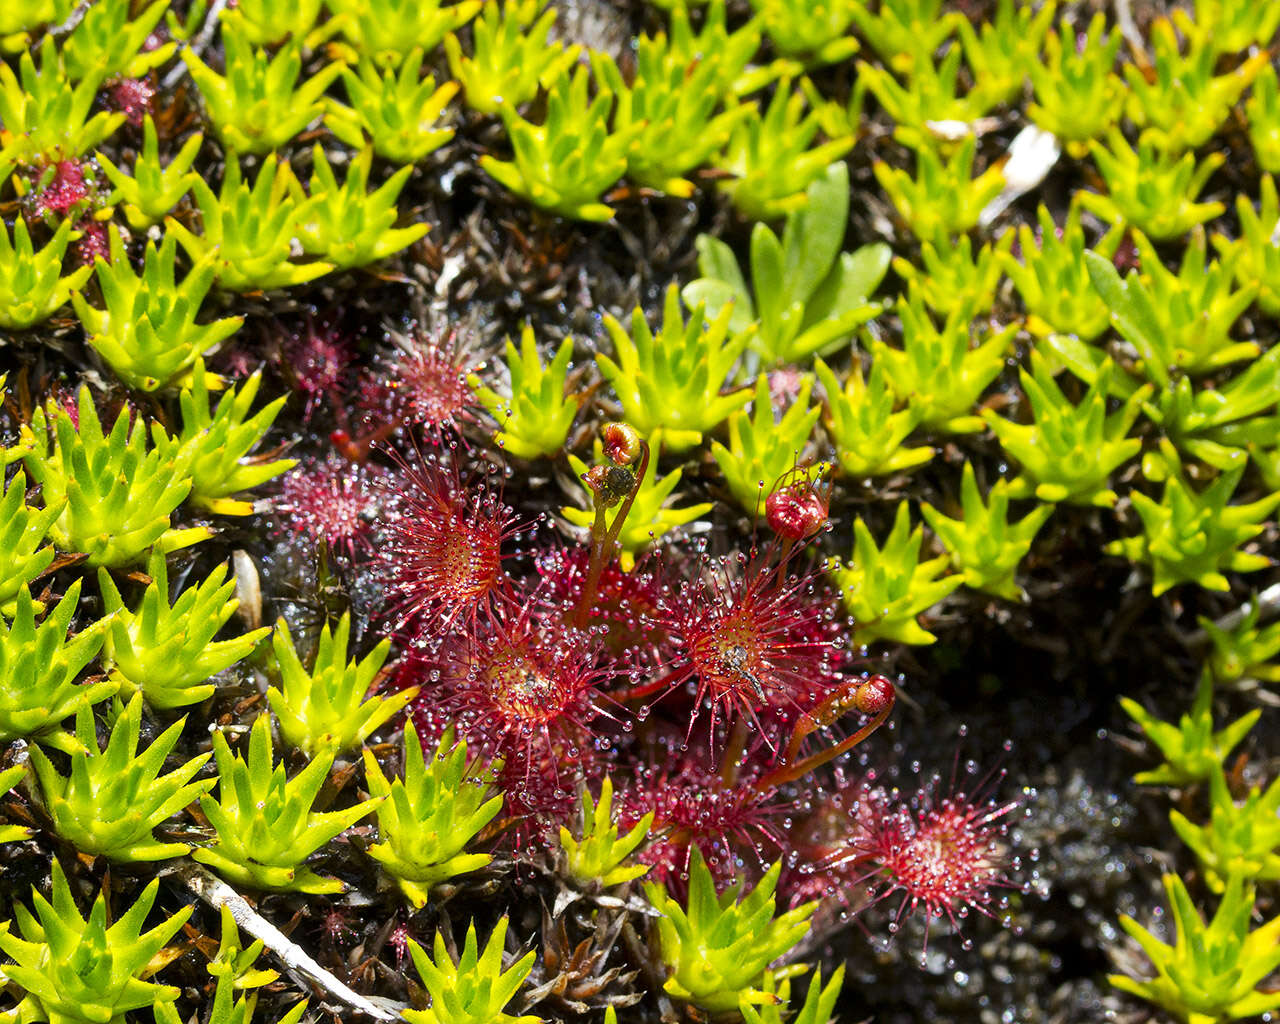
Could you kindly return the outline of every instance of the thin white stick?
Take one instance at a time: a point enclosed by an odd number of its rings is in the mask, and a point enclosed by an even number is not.
[[[198,56],[202,56],[204,51],[208,48],[222,12],[227,5],[228,0],[214,0],[206,16],[205,22],[200,31],[187,48]],[[162,82],[162,89],[172,89],[187,71],[186,62],[182,61],[168,73]]]
[[[353,1009],[379,1021],[396,1021],[401,1018],[398,1012],[377,1005],[353,990],[324,968],[262,916],[234,889],[200,865],[189,862],[177,866],[167,873],[175,876],[198,897],[214,908],[227,907],[238,926],[273,952],[291,974],[317,986]]]

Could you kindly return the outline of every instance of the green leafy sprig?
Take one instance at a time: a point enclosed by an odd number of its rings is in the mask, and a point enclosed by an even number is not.
[[[63,277],[62,269],[65,252],[73,236],[70,218],[63,220],[47,244],[37,252],[34,247],[25,220],[19,216],[14,222],[12,241],[8,230],[0,223],[0,327],[11,329],[26,329],[47,319],[83,285],[93,270],[87,266],[78,268]]]
[[[191,383],[195,363],[237,331],[244,317],[227,317],[203,324],[195,323],[202,304],[212,286],[215,273],[214,255],[206,253],[179,283],[176,278],[177,235],[167,232],[158,250],[154,240],[147,240],[141,274],[135,273],[117,228],[111,227],[108,259],[96,258],[94,267],[106,309],[95,308],[79,293],[72,296],[73,306],[85,329],[88,342],[127,386],[144,392]]]
[[[235,496],[260,485],[298,465],[296,459],[273,459],[266,455],[247,458],[269,430],[286,399],[283,395],[249,416],[262,379],[261,370],[255,371],[239,387],[226,390],[212,410],[203,361],[198,359],[190,387],[181,391],[180,404],[183,426],[178,440],[191,454],[190,473],[193,483],[188,499],[191,503],[212,512],[228,515],[249,515],[253,510],[253,504]]]
[[[1151,78],[1133,63],[1122,69],[1130,87],[1127,105],[1128,118],[1143,129],[1140,138],[1170,153],[1203,147],[1230,115],[1231,110],[1270,58],[1265,52],[1255,53],[1224,74],[1214,75],[1219,51],[1210,41],[1207,33],[1197,30],[1183,11],[1170,18],[1160,18],[1153,23],[1149,32],[1153,57]],[[1182,52],[1178,29],[1188,41],[1187,53]]]
[[[189,47],[182,56],[199,90],[210,120],[222,141],[235,153],[264,155],[282,147],[324,113],[323,94],[342,71],[342,64],[332,62],[298,85],[302,64],[302,40],[290,39],[273,56],[250,43],[250,31],[240,19],[226,19],[222,22],[226,75],[217,74]]]
[[[609,120],[615,96],[601,83],[592,99],[588,93],[589,71],[581,64],[571,77],[561,77],[549,91],[545,122],[538,126],[505,107],[501,111],[513,150],[513,161],[504,161],[487,154],[480,158],[480,166],[499,183],[537,207],[563,216],[590,221],[612,220],[614,209],[599,200],[600,194],[621,178],[627,168],[627,154],[634,139],[645,129],[642,123],[631,124],[619,131],[610,131]]]
[[[664,915],[656,922],[660,952],[669,973],[663,987],[668,994],[714,1013],[735,1011],[741,1000],[750,1003],[772,1002],[775,997],[762,991],[767,967],[794,947],[806,934],[817,902],[801,905],[775,917],[775,894],[782,863],[773,865],[754,888],[739,899],[744,884],[741,878],[718,896],[711,876],[697,844],[691,844],[687,906],[679,904],[660,883],[645,883],[646,898]]]
[[[929,462],[935,452],[930,446],[908,447],[903,443],[920,422],[921,410],[916,405],[894,412],[894,393],[887,380],[884,363],[873,361],[869,377],[864,379],[861,360],[856,356],[842,387],[826,363],[819,359],[815,361],[816,373],[826,393],[827,405],[826,428],[835,446],[838,463],[846,474],[857,479],[908,471]]]
[[[440,934],[436,935],[432,957],[415,941],[409,940],[409,951],[415,967],[431,999],[431,1005],[425,1010],[405,1010],[403,1015],[408,1024],[542,1024],[539,1018],[527,1015],[518,1017],[502,1012],[528,976],[537,953],[530,951],[504,971],[502,963],[508,919],[504,917],[498,922],[483,951],[479,952],[474,920],[468,927],[463,950],[456,963]]]
[[[961,518],[950,518],[926,502],[921,505],[921,514],[947,550],[953,566],[961,572],[966,586],[1009,600],[1025,600],[1025,594],[1014,580],[1017,566],[1029,551],[1035,536],[1053,511],[1052,505],[1039,505],[1015,524],[1008,520],[1009,486],[1007,481],[1000,479],[991,488],[988,501],[984,502],[979,491],[972,463],[966,461],[961,482]]]
[[[101,77],[91,75],[70,88],[68,72],[51,36],[46,35],[39,48],[40,70],[36,71],[32,50],[28,49],[19,58],[17,75],[8,63],[0,63],[0,122],[9,140],[0,150],[0,163],[6,160],[29,164],[50,164],[79,157],[83,153],[98,146],[125,121],[124,113],[100,111],[90,116]]]
[[[712,440],[711,452],[734,499],[747,513],[758,514],[776,481],[799,463],[821,411],[818,407],[810,408],[809,399],[814,379],[808,375],[802,378],[798,393],[781,417],[776,417],[767,376],[762,373],[757,378],[751,416],[741,411],[729,415],[729,446]],[[813,472],[819,472],[825,467],[814,467]]]
[[[272,644],[280,671],[280,686],[268,688],[267,697],[285,741],[312,758],[325,751],[335,755],[358,747],[367,737],[397,714],[419,691],[413,686],[390,697],[367,697],[389,653],[390,642],[384,638],[363,660],[346,661],[351,625],[349,612],[341,618],[335,633],[326,622],[321,631],[311,670],[304,669],[284,619],[278,620]]]
[[[1272,240],[1280,223],[1280,203],[1274,178],[1270,174],[1262,176],[1260,184],[1260,205],[1256,210],[1245,194],[1236,197],[1236,210],[1240,226],[1240,235],[1234,242],[1220,235],[1214,236],[1214,244],[1225,262],[1233,266],[1237,282],[1243,288],[1253,287],[1259,308],[1274,318],[1280,318],[1280,248]]]
[[[1008,258],[1015,235],[1007,231],[994,245],[986,244],[974,254],[972,244],[967,234],[955,242],[944,240],[922,242],[919,266],[899,256],[893,260],[893,268],[906,283],[917,290],[927,306],[936,313],[943,315],[957,307],[964,307],[974,318],[990,311],[1004,271],[1003,259]]]
[[[848,217],[849,183],[847,166],[842,162],[832,164],[806,188],[804,205],[788,214],[781,241],[767,225],[758,222],[752,230],[750,252],[750,288],[729,245],[709,235],[697,236],[700,278],[686,286],[682,294],[690,307],[704,302],[709,316],[717,317],[731,305],[729,329],[737,336],[755,327],[751,344],[766,361],[791,363],[831,351],[847,340],[854,329],[877,315],[884,306],[868,299],[884,277],[891,253],[884,243],[868,244],[851,253],[841,251]]]
[[[46,570],[54,560],[55,552],[53,545],[43,543],[53,522],[61,514],[61,506],[55,503],[42,509],[30,508],[26,502],[26,475],[20,470],[0,492],[0,614],[12,617],[15,611],[17,598],[22,588],[30,584]],[[36,610],[43,612],[43,603],[35,602]]]
[[[68,639],[67,633],[78,602],[82,582],[78,579],[37,627],[34,602],[26,585],[19,589],[10,626],[0,619],[0,741],[7,742],[17,739],[36,739],[63,750],[76,750],[76,741],[60,730],[61,723],[68,717],[113,695],[118,684],[104,680],[79,685],[74,681],[100,650],[109,619],[102,619]]]
[[[1130,698],[1120,698],[1121,706],[1157,748],[1164,760],[1157,768],[1136,774],[1133,781],[1146,785],[1162,785],[1182,787],[1206,781],[1251,730],[1262,712],[1256,708],[1215,733],[1212,719],[1213,675],[1207,671],[1202,673],[1191,711],[1183,714],[1176,725],[1159,719]]]
[[[219,286],[238,292],[288,287],[305,283],[332,271],[333,263],[318,261],[300,265],[290,261],[296,225],[311,218],[311,206],[321,204],[323,197],[313,197],[300,203],[296,197],[297,180],[287,162],[279,162],[274,152],[266,157],[252,186],[243,181],[239,163],[233,158],[228,160],[218,197],[202,180],[192,184],[203,222],[202,234],[196,235],[170,216],[166,222],[166,233],[175,235],[193,261],[212,260]]]
[[[334,761],[331,750],[318,754],[292,779],[287,778],[284,764],[273,765],[270,716],[260,715],[251,727],[247,758],[233,755],[222,731],[213,732],[213,750],[218,769],[219,801],[202,795],[200,807],[218,834],[214,845],[193,851],[192,858],[210,867],[232,883],[254,889],[323,894],[341,892],[345,886],[336,878],[319,876],[302,862],[383,802],[377,797],[339,811],[320,813],[311,809]]]
[[[1280,491],[1241,506],[1228,504],[1243,473],[1243,468],[1224,471],[1202,491],[1196,492],[1183,477],[1171,445],[1165,441],[1166,460],[1173,468],[1165,481],[1163,497],[1159,502],[1136,490],[1132,495],[1133,506],[1142,521],[1143,533],[1109,543],[1104,550],[1151,566],[1153,576],[1152,591],[1156,597],[1175,585],[1193,582],[1209,590],[1228,591],[1230,585],[1222,571],[1254,572],[1272,565],[1271,559],[1263,554],[1240,551],[1239,546],[1262,531],[1265,519],[1280,505]]]
[[[1092,285],[1111,309],[1111,322],[1140,355],[1139,371],[1156,383],[1166,387],[1177,370],[1198,375],[1258,356],[1261,348],[1253,342],[1234,342],[1229,335],[1235,322],[1253,302],[1257,288],[1251,285],[1232,291],[1236,250],[1230,250],[1221,262],[1205,263],[1206,241],[1202,229],[1192,232],[1177,274],[1165,268],[1152,244],[1139,231],[1133,234],[1142,272],[1132,271],[1122,280],[1112,261],[1094,252],[1084,255]]]
[[[617,393],[626,420],[644,436],[661,428],[669,450],[683,451],[701,443],[702,437],[749,401],[750,393],[741,389],[723,395],[722,391],[749,338],[745,333],[730,337],[729,324],[732,311],[727,305],[709,322],[702,305],[694,308],[687,322],[682,314],[679,286],[673,281],[666,291],[662,327],[655,337],[640,307],[634,309],[629,332],[617,319],[606,313],[603,323],[614,345],[616,359],[600,353],[595,357],[601,372]]]
[[[1141,980],[1118,974],[1108,975],[1112,985],[1164,1008],[1189,1024],[1212,1024],[1219,1021],[1256,1016],[1280,1006],[1280,992],[1259,990],[1256,986],[1280,964],[1280,916],[1250,932],[1254,893],[1239,875],[1230,878],[1213,919],[1207,924],[1194,906],[1183,882],[1176,874],[1163,876],[1177,940],[1170,946],[1125,914],[1119,923],[1149,957],[1156,972],[1155,978]]]
[[[361,60],[355,70],[343,68],[342,77],[350,103],[349,108],[331,101],[325,123],[339,139],[355,149],[364,149],[367,139],[378,156],[399,164],[415,164],[453,138],[456,130],[439,124],[446,107],[459,90],[456,82],[444,82],[437,88],[434,76],[419,77],[425,53],[419,48],[411,51],[397,70],[392,67],[381,73],[373,60]]]
[[[1170,823],[1179,837],[1195,854],[1204,870],[1206,882],[1213,892],[1223,893],[1228,878],[1238,876],[1248,882],[1280,880],[1280,778],[1274,779],[1264,792],[1260,787],[1251,787],[1240,804],[1233,799],[1222,765],[1216,763],[1209,777],[1210,819],[1203,825],[1196,825],[1176,809],[1170,811]]]
[[[165,167],[160,163],[158,138],[154,121],[149,114],[145,117],[143,147],[134,160],[131,175],[119,168],[103,153],[97,153],[97,160],[114,188],[107,201],[111,204],[122,204],[125,215],[132,229],[142,231],[162,221],[178,204],[199,177],[192,169],[203,142],[203,134],[198,132],[190,136]]]
[[[559,836],[569,875],[580,885],[597,885],[606,888],[627,883],[648,873],[649,865],[624,865],[623,861],[645,841],[654,817],[653,810],[647,813],[623,836],[612,820],[613,788],[611,778],[606,775],[602,783],[598,802],[585,787],[581,799],[582,810],[579,839],[568,828],[561,826]]]
[[[965,233],[977,225],[983,209],[1005,189],[1004,173],[999,166],[993,164],[974,178],[973,167],[976,154],[976,138],[969,133],[950,156],[943,156],[932,144],[921,144],[916,150],[916,176],[877,160],[873,168],[876,178],[911,231],[922,240],[935,239]]]
[[[485,866],[493,859],[487,854],[465,853],[465,847],[501,810],[503,799],[483,783],[472,778],[464,739],[454,743],[452,731],[445,734],[428,766],[412,719],[406,721],[403,738],[404,778],[388,781],[375,757],[368,750],[363,753],[369,792],[383,801],[377,810],[380,841],[369,848],[369,855],[380,862],[415,908],[426,906],[431,886]]]
[[[911,530],[908,504],[904,500],[898,507],[893,526],[882,548],[878,546],[865,522],[859,517],[854,524],[854,545],[851,558],[846,564],[834,559],[830,571],[832,579],[855,623],[853,642],[864,645],[878,639],[908,644],[925,645],[933,643],[937,638],[921,627],[916,618],[947,596],[964,582],[962,574],[944,575],[950,559],[945,555],[922,562],[923,526]]]
[[[172,528],[170,516],[190,491],[190,452],[155,423],[151,431],[153,445],[148,447],[146,426],[139,415],[130,430],[131,410],[122,408],[110,432],[104,435],[90,392],[82,385],[77,401],[78,425],[73,425],[70,413],[51,402],[47,409],[37,407],[30,424],[32,444],[24,456],[27,472],[41,486],[46,504],[63,507],[48,535],[62,551],[86,553],[88,566],[120,567],[141,561],[155,544],[165,553],[209,538],[208,527]]]
[[[1006,252],[1000,257],[1003,267],[1020,295],[1029,315],[1025,326],[1031,333],[1043,337],[1055,334],[1073,335],[1086,343],[1093,341],[1109,327],[1111,310],[1092,285],[1085,259],[1085,238],[1079,205],[1073,204],[1059,233],[1048,209],[1043,204],[1038,207],[1039,240],[1028,224],[1018,228],[1019,259]],[[1097,243],[1092,251],[1109,261],[1115,254],[1124,235],[1123,227],[1113,227]]]
[[[100,82],[114,75],[130,78],[144,78],[150,71],[166,63],[176,50],[176,43],[169,41],[147,50],[143,49],[168,7],[168,0],[147,0],[136,5],[129,0],[98,0],[86,12],[62,46],[62,57],[71,82],[86,80]]]
[[[581,402],[576,395],[565,395],[566,377],[573,350],[573,339],[565,336],[550,364],[544,366],[539,357],[532,326],[525,323],[518,352],[510,338],[506,339],[506,367],[511,395],[507,397],[482,384],[480,378],[472,373],[468,379],[480,402],[498,422],[500,428],[495,440],[498,446],[518,458],[529,459],[556,455],[564,445]]]
[[[466,105],[480,113],[495,115],[503,108],[518,108],[535,97],[539,87],[549,89],[555,81],[567,75],[578,59],[582,47],[549,41],[548,36],[556,17],[556,9],[546,0],[505,0],[503,4],[487,3],[472,25],[471,55],[465,55],[457,36],[451,33],[443,41],[452,75],[462,87]]]
[[[1244,105],[1249,137],[1258,166],[1264,171],[1273,174],[1280,173],[1280,81],[1275,68],[1267,64],[1256,78],[1251,95]]]
[[[882,58],[897,72],[908,72],[918,63],[933,59],[932,55],[956,30],[964,16],[957,11],[941,12],[942,0],[883,0],[874,15],[865,5],[857,5],[852,12],[852,17],[861,34]]]
[[[1230,628],[1220,627],[1208,618],[1201,617],[1197,620],[1208,636],[1211,645],[1206,664],[1215,681],[1221,684],[1237,684],[1247,681],[1259,680],[1272,683],[1280,682],[1280,665],[1271,662],[1280,652],[1280,622],[1273,622],[1265,626],[1259,626],[1261,606],[1256,597],[1250,603],[1238,624]]]
[[[852,56],[859,48],[858,41],[848,31],[856,11],[861,9],[861,0],[751,0],[761,28],[779,55],[809,67],[840,62]]]
[[[308,203],[299,186],[295,189],[295,199],[306,214],[297,221],[298,237],[306,254],[323,258],[338,270],[365,266],[401,251],[425,235],[430,227],[425,223],[415,223],[402,228],[394,228],[398,215],[396,201],[412,171],[412,167],[402,167],[372,192],[368,192],[368,181],[374,154],[373,146],[364,146],[349,164],[344,182],[339,187],[322,145],[313,146],[313,166],[308,188],[312,201]]]
[[[971,413],[980,395],[1002,370],[1017,324],[988,332],[975,347],[971,347],[972,327],[968,308],[953,308],[940,329],[926,310],[922,293],[911,287],[906,300],[897,306],[902,325],[902,349],[893,348],[877,338],[871,342],[873,364],[883,364],[886,378],[894,393],[918,411],[920,425],[951,433],[971,433],[981,429],[983,421]]]
[[[671,51],[664,33],[654,37],[643,35],[637,42],[636,71],[629,86],[611,57],[594,51],[591,62],[597,77],[616,95],[612,124],[614,133],[630,132],[626,174],[637,185],[686,198],[694,193],[694,184],[685,176],[695,168],[706,163],[725,145],[735,125],[756,113],[754,104],[734,104],[718,112],[721,100],[718,84],[722,76],[714,53],[690,65],[682,64],[679,54]]]
[[[998,0],[995,11],[982,21],[979,31],[967,17],[957,20],[957,29],[968,66],[975,81],[990,98],[994,105],[1014,101],[1021,94],[1031,68],[1041,63],[1041,52],[1052,26],[1056,8],[1056,0],[1048,0],[1039,6],[1010,0]]]
[[[92,709],[84,705],[77,711],[75,736],[81,749],[72,752],[69,775],[61,775],[39,747],[31,747],[31,758],[41,796],[59,836],[73,844],[79,853],[124,862],[151,862],[185,855],[191,848],[184,843],[158,842],[151,831],[214,786],[213,779],[190,781],[211,755],[198,755],[173,771],[162,775],[165,761],[180,737],[185,718],[173,724],[139,755],[143,696],[136,694],[115,720],[106,748],[99,749]]]
[[[204,581],[185,590],[170,605],[168,575],[164,556],[156,551],[147,565],[150,580],[136,608],[128,608],[109,573],[100,569],[98,578],[105,608],[112,615],[103,651],[103,662],[112,679],[126,695],[141,692],[152,709],[169,710],[199,703],[215,693],[216,685],[207,680],[246,657],[271,629],[264,627],[226,640],[213,640],[240,605],[233,595],[235,584],[225,563],[215,568]]]
[[[34,914],[19,903],[14,909],[20,935],[0,930],[0,948],[16,962],[5,966],[5,977],[25,994],[13,1012],[17,1020],[62,1022],[66,1024],[123,1021],[129,1011],[175,1001],[180,993],[178,988],[144,981],[149,965],[189,917],[194,907],[188,905],[147,932],[141,929],[158,896],[159,880],[153,878],[133,905],[109,925],[105,892],[98,892],[87,920],[82,918],[60,864],[55,857],[52,867],[52,903],[33,888]]]
[[[384,65],[397,65],[414,49],[430,52],[436,49],[449,33],[454,32],[471,20],[482,8],[482,0],[463,0],[446,6],[438,0],[326,0],[327,5],[339,21],[343,33],[362,57],[372,58]]]
[[[1114,365],[1106,358],[1096,372],[1096,377],[1078,404],[1072,403],[1054,379],[1047,360],[1037,352],[1032,356],[1032,374],[1020,369],[1019,377],[1032,409],[1033,421],[1027,424],[1014,423],[990,410],[982,410],[983,421],[993,430],[1005,451],[1020,463],[1022,473],[1010,483],[1009,496],[1019,498],[1033,496],[1042,501],[1113,507],[1118,497],[1109,486],[1111,474],[1141,450],[1141,440],[1125,436],[1142,410],[1142,401],[1152,392],[1149,384],[1131,393],[1120,409],[1108,415],[1107,405]]]
[[[1226,209],[1219,201],[1201,203],[1196,200],[1211,175],[1226,160],[1223,153],[1210,153],[1198,165],[1194,153],[1176,154],[1156,148],[1149,140],[1140,142],[1136,151],[1116,128],[1112,128],[1105,147],[1096,141],[1091,144],[1091,151],[1110,192],[1106,195],[1090,192],[1077,193],[1080,204],[1107,223],[1132,225],[1154,240],[1165,241],[1185,235],[1195,226],[1218,216]]]
[[[804,92],[792,90],[789,80],[778,83],[772,100],[763,114],[752,113],[735,124],[717,166],[734,176],[718,185],[745,218],[756,221],[774,220],[806,205],[808,187],[824,175],[830,165],[844,155],[853,145],[852,135],[812,145],[822,126],[822,119],[817,109],[805,113],[807,102]]]
[[[1042,59],[1030,63],[1028,70],[1033,84],[1035,100],[1028,106],[1027,115],[1040,128],[1054,135],[1064,143],[1069,154],[1078,159],[1088,152],[1089,143],[1106,135],[1120,119],[1126,100],[1125,82],[1113,71],[1123,36],[1117,31],[1106,36],[1106,15],[1097,11],[1086,29],[1081,45],[1077,46],[1077,28],[1064,19],[1057,33],[1047,34]]]

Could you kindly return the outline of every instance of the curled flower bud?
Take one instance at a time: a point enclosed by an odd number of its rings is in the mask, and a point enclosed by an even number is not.
[[[598,465],[593,467],[584,474],[584,481],[593,493],[595,501],[605,508],[612,508],[624,499],[634,488],[636,484],[635,474],[627,467]]]
[[[603,427],[601,432],[604,455],[617,466],[626,466],[635,462],[640,457],[642,440],[637,430],[628,424],[620,422],[612,422]]]
[[[813,536],[821,530],[828,520],[830,500],[829,488],[823,488],[814,480],[808,478],[803,470],[796,469],[785,475],[766,500],[766,521],[771,529],[785,540],[800,541]]]

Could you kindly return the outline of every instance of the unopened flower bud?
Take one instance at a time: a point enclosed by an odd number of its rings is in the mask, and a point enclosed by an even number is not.
[[[604,455],[617,466],[626,466],[634,463],[641,453],[641,438],[638,432],[627,423],[614,422],[604,425],[601,432]]]
[[[879,714],[894,703],[897,694],[893,682],[881,675],[872,675],[859,685],[854,695],[854,705],[860,713],[868,715]]]
[[[829,492],[816,486],[813,481],[802,478],[777,487],[766,499],[766,522],[775,533],[786,540],[801,541],[813,536],[823,528],[829,515]]]

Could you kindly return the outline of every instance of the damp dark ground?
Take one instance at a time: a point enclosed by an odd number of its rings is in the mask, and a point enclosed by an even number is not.
[[[1011,839],[1022,860],[1005,923],[970,914],[960,939],[936,923],[927,940],[921,920],[912,917],[890,944],[883,942],[892,900],[832,929],[815,948],[825,965],[848,965],[840,1018],[895,1024],[933,1020],[1062,1024],[1150,1018],[1140,1004],[1112,993],[1105,979],[1126,946],[1115,922],[1126,911],[1146,921],[1160,902],[1161,869],[1191,867],[1167,824],[1168,798],[1133,785],[1131,776],[1152,762],[1116,703],[1125,694],[1173,719],[1190,705],[1202,652],[1193,645],[1197,615],[1223,615],[1249,596],[1244,586],[1219,597],[1189,587],[1156,601],[1144,576],[1099,553],[1106,542],[1126,532],[1099,511],[1065,508],[1054,514],[1027,564],[1028,604],[1015,606],[960,590],[930,615],[937,645],[892,652],[886,665],[903,687],[893,726],[868,740],[865,757],[911,786],[913,774],[947,773],[971,758],[996,774],[994,792],[1026,806]],[[618,198],[616,223],[596,227],[546,219],[507,195],[478,169],[478,155],[503,148],[501,132],[488,120],[460,114],[457,138],[417,168],[399,204],[432,227],[423,241],[373,274],[356,272],[266,297],[221,295],[224,312],[246,315],[246,326],[213,361],[219,371],[266,366],[270,395],[290,391],[289,345],[315,321],[350,337],[360,360],[370,365],[386,352],[385,333],[456,330],[471,365],[483,364],[527,318],[545,341],[572,334],[583,388],[596,377],[590,354],[603,338],[602,315],[627,316],[636,304],[655,312],[668,281],[695,276],[695,235],[713,231],[744,251],[749,229],[708,186],[692,201],[636,196]],[[371,637],[382,602],[376,578],[334,563],[333,576],[318,577],[313,551],[277,530],[272,514],[227,523],[191,556],[192,580],[237,548],[250,554],[261,578],[264,620],[314,621],[320,610],[351,606]],[[332,909],[325,901],[273,896],[260,908],[328,966],[364,991],[404,1000],[409,966],[396,956],[391,930],[405,921],[383,902]],[[909,478],[883,481],[874,489],[840,486],[820,554],[847,555],[853,516],[862,515],[882,537],[901,496],[937,503],[953,491],[966,457],[995,477],[1000,459],[992,439],[945,442],[935,461]],[[22,399],[73,386],[83,375],[103,386],[110,376],[87,354],[78,325],[69,321],[5,338],[0,367],[10,372],[11,413]],[[539,908],[555,892],[538,871],[481,872],[412,924],[424,942],[440,920],[489,919],[511,907],[514,935],[547,941]],[[909,259],[919,254],[871,177],[873,159],[907,162],[884,117],[873,110],[850,159],[854,188],[846,248],[881,239]],[[562,8],[560,35],[623,55],[633,33],[656,28],[658,12],[642,5],[586,3]],[[0,890],[8,907],[44,880],[52,851],[70,863],[70,852],[43,837],[0,848]],[[565,464],[550,473],[510,462],[505,498],[530,519],[564,505]],[[1044,184],[1013,206],[996,230],[1028,220],[1043,201],[1060,217],[1073,190],[1094,183],[1081,164],[1064,157]],[[272,431],[299,458],[326,454],[334,423],[325,410],[307,420],[296,394]],[[251,667],[234,671],[207,715],[225,723],[256,693]],[[721,500],[713,512],[709,544],[725,548],[750,541],[752,525]],[[715,467],[704,450],[685,465],[685,501],[721,498]],[[1243,159],[1228,159],[1207,190],[1215,197],[1256,193],[1256,178]],[[997,159],[1026,120],[1008,110],[982,141],[983,157]],[[273,1021],[298,992],[282,982],[264,994],[257,1017]],[[159,97],[177,123],[198,114],[189,88]],[[193,950],[173,970],[190,969],[184,999],[197,996],[204,961]],[[992,317],[1006,323],[1020,315],[1007,281]],[[624,1022],[657,1019],[656,1002],[648,998],[619,1015]],[[130,894],[149,873],[112,870],[111,885]],[[1251,705],[1249,695],[1227,695],[1216,709],[1222,721]],[[578,425],[607,419],[610,405],[598,390]],[[462,430],[480,451],[489,425],[481,418]],[[193,919],[196,930],[217,936],[216,917],[202,910]],[[180,889],[165,889],[161,900],[171,911],[188,899]],[[1266,716],[1251,753],[1268,758]],[[1069,4],[1059,8],[1085,22],[1095,5]],[[836,95],[848,84],[831,71],[819,83]],[[138,135],[126,128],[109,145],[131,148]],[[619,942],[609,963],[628,969],[628,950]],[[1011,366],[998,389],[1015,395],[1017,374]],[[1247,141],[1229,132],[1219,142],[1247,153]],[[200,170],[212,182],[221,177],[212,157]],[[1141,27],[1154,13],[1139,3],[1133,10]],[[1275,578],[1265,571],[1247,581],[1260,589]],[[209,723],[188,723],[192,744]],[[1263,551],[1274,547],[1274,523],[1263,538]],[[983,4],[965,3],[965,13],[978,17]],[[106,386],[106,405],[124,397]],[[883,295],[900,286],[890,274]]]

